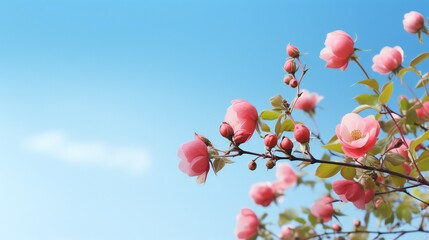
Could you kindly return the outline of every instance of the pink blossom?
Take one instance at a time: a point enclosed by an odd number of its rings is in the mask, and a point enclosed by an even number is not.
[[[271,204],[271,202],[275,200],[275,191],[273,187],[273,184],[269,182],[264,182],[262,183],[257,183],[252,186],[250,192],[250,196],[254,201],[257,204],[266,207]]]
[[[417,116],[420,117],[418,118],[424,121],[428,121],[429,119],[429,100],[428,102],[424,102],[420,108],[416,109]]]
[[[412,11],[404,15],[403,24],[405,31],[406,31],[413,34],[417,33],[420,29],[424,27],[424,22],[425,20],[423,15],[418,12],[414,11]]]
[[[324,219],[322,220],[325,222],[326,222],[330,221],[334,212],[332,204],[333,199],[329,196],[325,196],[315,202],[310,209],[312,214],[318,218]]]
[[[282,240],[291,239],[293,236],[294,232],[294,228],[295,227],[291,226],[286,225],[281,228],[281,232],[280,239]]]
[[[276,176],[277,180],[273,183],[274,188],[276,192],[281,194],[288,188],[296,184],[298,180],[298,177],[294,171],[290,166],[290,165],[286,163],[282,163],[277,165]]]
[[[311,93],[308,91],[304,89],[300,97],[294,99],[295,103],[295,108],[298,109],[302,110],[306,112],[310,112],[314,111],[315,108],[319,101],[320,102],[323,98],[323,96],[320,96],[316,93]]]
[[[349,60],[354,52],[354,42],[352,38],[348,34],[340,30],[328,33],[325,42],[325,48],[321,50],[320,54],[320,58],[321,58],[327,62],[326,67],[331,68],[340,68],[344,71],[347,68]]]
[[[391,150],[390,149],[389,153],[396,153],[402,155],[404,158],[408,160],[409,158],[408,153],[408,149],[405,143],[402,144],[398,147],[397,148],[393,148],[396,142],[397,141],[395,141],[391,143],[389,147]],[[406,142],[409,147],[410,141],[411,140],[406,139]]]
[[[372,67],[373,71],[377,72],[381,74],[386,74],[391,72],[400,67],[403,61],[404,52],[403,51],[401,47],[397,46],[393,47],[393,48],[385,46],[381,51],[381,52],[373,57],[373,63]]]
[[[230,124],[234,131],[234,141],[238,144],[243,143],[250,139],[254,132],[256,128],[257,123],[258,115],[256,108],[251,104],[245,100],[237,99],[239,100],[233,100],[231,106],[227,110],[226,116],[224,121]]]
[[[251,237],[255,234],[257,233],[259,225],[259,220],[255,213],[250,209],[246,208],[243,208],[237,216],[237,222],[235,230],[236,237],[239,239],[247,239]]]
[[[300,52],[298,48],[295,46],[289,43],[286,50],[288,55],[293,58],[295,58],[299,57]]]
[[[308,128],[303,124],[296,124],[294,128],[294,137],[297,141],[301,143],[305,143],[309,142],[310,138],[310,132]]]
[[[332,182],[332,187],[334,191],[339,197],[342,201],[346,203],[349,201],[353,203],[357,208],[361,209],[365,209],[365,204],[372,200],[372,199],[374,195],[374,191],[373,190],[369,190],[365,191],[363,187],[358,183],[352,180],[336,180]]]
[[[264,138],[264,143],[266,147],[272,149],[270,148],[274,148],[277,145],[278,139],[276,134],[267,134]]]
[[[353,158],[357,158],[361,157],[369,151],[375,144],[380,130],[380,126],[378,122],[372,117],[368,117],[364,118],[355,113],[350,113],[345,115],[342,119],[341,123],[336,127],[336,134],[338,138],[342,144],[342,148],[346,155]]]
[[[178,155],[181,160],[179,164],[179,169],[183,172],[189,176],[199,176],[205,183],[210,166],[209,165],[209,156],[207,147],[205,143],[197,135],[194,140],[190,142],[184,144],[180,147],[178,151]]]

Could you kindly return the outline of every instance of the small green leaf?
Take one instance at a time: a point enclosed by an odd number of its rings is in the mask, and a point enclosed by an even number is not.
[[[427,131],[419,137],[417,138],[413,141],[411,141],[410,147],[410,151],[415,151],[415,149],[418,145],[427,140],[429,140],[429,131]]]
[[[315,175],[321,178],[327,178],[331,177],[335,175],[341,170],[342,166],[331,164],[323,164],[323,163],[319,165],[316,171]]]
[[[424,60],[428,58],[429,58],[429,52],[425,52],[421,54],[416,57],[410,62],[410,66],[414,67],[418,64],[422,62]]]
[[[317,217],[316,217],[310,212],[308,215],[308,219],[312,226],[313,226],[317,225],[319,221],[318,221]]]
[[[380,107],[378,106],[373,106],[365,104],[364,105],[360,105],[353,110],[352,112],[355,113],[359,113],[367,109],[373,109],[377,111],[378,112],[380,111]]]
[[[363,94],[356,96],[355,99],[358,103],[362,105],[366,105],[375,106],[378,102],[378,96],[374,94]]]
[[[215,174],[217,174],[217,172],[218,172],[225,166],[225,162],[223,158],[215,158],[213,165],[213,169]]]
[[[407,68],[403,68],[399,71],[398,75],[401,80],[402,80],[405,74],[409,72],[413,72],[416,73],[421,79],[422,75],[421,72],[416,69],[413,67],[409,67]]]
[[[378,80],[373,79],[369,78],[371,79],[366,79],[358,82],[357,84],[361,84],[365,85],[371,89],[377,91],[378,91],[379,87],[379,85],[377,81]]]
[[[280,212],[278,223],[279,226],[281,226],[293,220],[298,217],[298,213],[295,210],[291,209],[286,209],[286,210],[281,213]]]
[[[402,165],[406,160],[405,157],[400,154],[394,153],[388,153],[384,159],[385,162],[389,162],[390,163],[394,166]]]
[[[341,171],[341,175],[346,179],[349,180],[353,180],[356,174],[356,169],[353,167],[342,167]]]
[[[285,131],[293,131],[295,126],[292,120],[291,119],[287,119],[284,121],[283,122],[281,126],[281,130],[282,132]]]
[[[411,211],[410,213],[408,204],[403,202],[404,203],[399,204],[399,205],[396,210],[396,215],[399,220],[404,220],[408,223],[412,222],[411,221]]]
[[[301,218],[297,217],[299,218],[295,218],[294,220],[299,223],[302,224],[306,224],[306,223],[305,219]]]
[[[260,118],[264,120],[274,120],[278,118],[278,117],[281,113],[277,111],[265,110],[263,110],[260,114]]]
[[[378,140],[378,141],[374,147],[369,151],[369,154],[374,156],[375,155],[382,153],[384,153],[384,149],[386,148],[387,144],[391,143],[390,142],[390,139],[388,137]]]
[[[283,106],[283,97],[279,94],[275,96],[270,99],[271,105],[275,108],[282,108]]]
[[[425,86],[429,81],[429,77],[424,78],[420,79],[416,85],[415,89],[416,88],[421,88]]]
[[[343,154],[344,154],[344,150],[343,152],[342,147],[341,143],[340,143],[336,141],[336,142],[329,144],[324,145],[321,147],[331,151],[337,152]]]
[[[388,82],[390,83],[387,83],[383,86],[382,91],[380,94],[378,99],[380,103],[385,104],[388,102],[393,92],[393,82]]]
[[[262,131],[266,132],[270,132],[270,128],[269,125],[261,121],[259,121],[259,125],[260,125]]]

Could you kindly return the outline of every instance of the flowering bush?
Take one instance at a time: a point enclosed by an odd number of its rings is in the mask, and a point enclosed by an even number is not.
[[[429,51],[418,55],[408,64],[404,63],[404,51],[400,46],[386,47],[373,57],[372,71],[382,74],[389,74],[386,80],[377,80],[371,77],[359,60],[355,41],[344,31],[338,30],[327,34],[324,47],[319,54],[329,68],[339,68],[344,71],[353,63],[362,70],[365,79],[356,83],[367,87],[366,92],[355,97],[359,105],[337,120],[338,124],[329,141],[325,142],[317,131],[311,131],[310,125],[296,119],[295,109],[304,111],[316,125],[315,109],[322,96],[302,89],[304,77],[309,69],[302,62],[301,52],[297,46],[288,43],[286,51],[289,57],[283,66],[286,73],[283,80],[286,85],[296,89],[296,96],[286,98],[278,94],[270,99],[271,108],[258,112],[252,104],[244,100],[233,100],[219,129],[220,133],[229,143],[229,148],[221,150],[215,147],[207,138],[197,135],[194,140],[179,147],[179,168],[189,176],[198,176],[198,183],[205,183],[210,167],[216,175],[226,164],[234,163],[229,159],[246,155],[254,157],[248,164],[249,171],[257,170],[259,162],[264,161],[267,169],[276,168],[276,181],[257,183],[250,188],[250,197],[258,206],[267,207],[276,204],[290,186],[315,186],[316,181],[307,178],[312,172],[323,184],[326,193],[313,203],[309,209],[304,206],[301,210],[286,208],[279,215],[278,224],[281,229],[278,234],[270,230],[270,223],[266,221],[267,213],[257,217],[253,211],[247,208],[242,209],[237,217],[236,234],[237,239],[320,239],[334,235],[337,239],[367,239],[372,233],[376,239],[385,235],[396,235],[401,236],[418,232],[429,233],[425,227],[429,216],[425,210],[429,203],[429,180],[424,174],[429,171],[428,129],[429,113],[429,73],[418,68],[419,64],[429,58]],[[414,11],[404,15],[403,27],[408,33],[417,33],[421,43],[423,34],[428,34],[423,15]],[[357,219],[350,224],[338,220],[344,215],[339,206],[352,207],[366,211],[362,222]],[[400,97],[398,107],[390,106],[394,86],[402,83],[415,98]],[[246,150],[241,146],[257,133],[265,150],[257,152]],[[320,157],[314,156],[311,148],[315,141],[322,143],[325,154]],[[372,215],[385,225],[385,230],[370,229],[369,222]],[[415,74],[419,79],[414,89],[403,79],[406,74]],[[299,162],[300,172],[296,173],[286,162]],[[316,169],[308,174],[303,170],[310,165],[317,165]],[[424,91],[423,97],[417,97],[416,88]],[[339,173],[342,179],[328,180]],[[413,221],[415,217],[419,219],[417,228]],[[335,218],[339,223],[331,223]]]

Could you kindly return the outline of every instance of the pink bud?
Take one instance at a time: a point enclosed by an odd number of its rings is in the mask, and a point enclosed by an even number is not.
[[[292,88],[296,88],[298,86],[298,82],[295,78],[290,81],[290,85]]]
[[[298,57],[300,53],[299,49],[295,46],[289,43],[287,47],[287,52],[289,56],[293,58],[297,58]]]
[[[352,56],[354,52],[354,42],[352,38],[348,34],[340,30],[338,30],[327,34],[325,42],[325,47],[320,53],[320,57],[327,62],[326,67],[331,68],[339,68],[343,70],[343,71],[347,68],[349,60]]]
[[[332,228],[335,232],[339,232],[343,229],[342,228],[341,226],[337,224],[333,224],[332,227]]]
[[[405,31],[406,31],[413,34],[417,33],[418,31],[424,27],[424,16],[418,12],[414,11],[412,11],[404,15],[403,24]]]
[[[250,209],[246,208],[243,208],[240,212],[237,217],[237,221],[235,229],[235,234],[238,239],[247,239],[251,237],[255,234],[257,233],[259,226],[259,220],[255,213]]]
[[[286,61],[284,65],[284,70],[289,73],[292,74],[296,72],[297,71],[297,67],[295,61],[293,59],[290,59],[286,60]]]
[[[354,225],[355,227],[359,227],[361,224],[360,220],[355,219],[354,221]]]
[[[297,141],[301,143],[305,143],[309,142],[310,138],[310,132],[306,126],[302,124],[296,124],[294,130],[294,137]]]
[[[264,138],[264,143],[266,147],[271,149],[272,148],[276,146],[277,144],[278,139],[276,135],[274,134],[267,134]]]
[[[221,135],[226,138],[230,140],[231,140],[234,134],[234,131],[231,125],[225,122],[224,122],[220,125],[220,129],[219,130]]]
[[[264,182],[262,183],[258,183],[253,185],[250,190],[250,196],[254,201],[257,204],[266,207],[272,203],[275,199],[276,195],[275,196],[275,191],[271,182]]]
[[[292,151],[293,147],[293,143],[289,138],[285,137],[284,136],[280,144],[280,148],[286,152],[289,153]]]
[[[292,79],[294,79],[292,75],[286,75],[283,80],[286,85],[290,85],[289,84]]]

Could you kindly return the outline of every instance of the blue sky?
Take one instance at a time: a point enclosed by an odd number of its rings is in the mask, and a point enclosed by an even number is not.
[[[218,134],[218,127],[231,100],[244,97],[260,110],[269,108],[269,98],[279,93],[292,100],[294,92],[282,84],[285,47],[289,41],[308,54],[304,60],[311,68],[303,87],[325,96],[317,117],[323,136],[330,137],[341,117],[357,105],[351,97],[363,91],[361,87],[349,87],[365,77],[353,63],[345,72],[324,68],[324,63],[318,56],[327,33],[339,29],[358,36],[357,47],[373,51],[359,53],[363,64],[370,70],[372,56],[385,46],[403,45],[406,63],[428,46],[418,44],[415,35],[406,34],[402,27],[403,14],[415,9],[428,16],[427,3],[422,1],[355,1],[344,5],[343,1],[137,1],[71,1],[0,1],[0,209],[0,238],[10,240],[158,239],[232,239],[236,215],[242,207],[250,207],[260,214],[264,210],[254,205],[247,195],[251,183],[274,180],[274,172],[260,168],[254,172],[247,171],[248,158],[237,159],[237,163],[224,169],[217,177],[210,173],[207,184],[201,186],[178,170],[177,148],[183,143],[192,140],[194,132],[206,135],[220,148],[228,145]],[[308,198],[309,190],[297,190],[290,193],[279,208],[274,207],[269,210],[273,212],[288,206],[310,205],[323,191],[317,189],[314,198]],[[262,149],[262,142],[256,138],[246,146],[253,150]],[[297,114],[301,121],[309,121],[307,117]],[[372,72],[379,79],[387,78]]]

